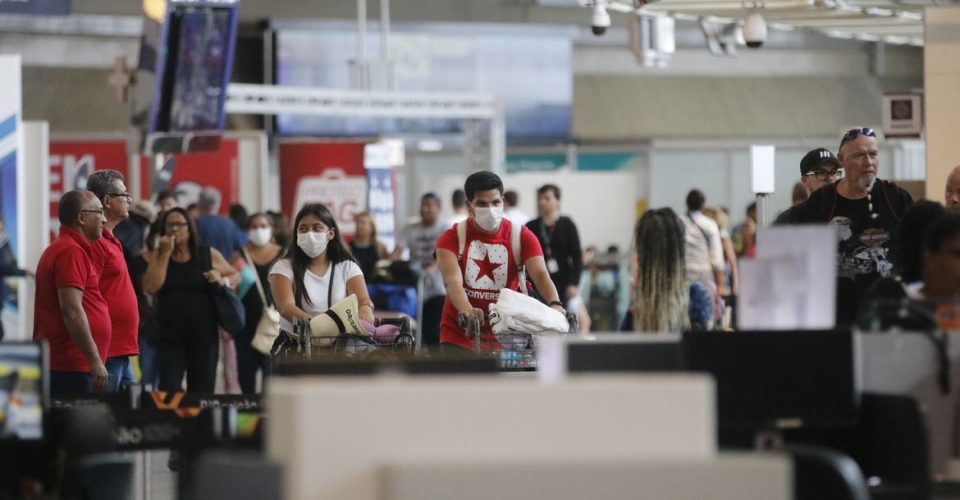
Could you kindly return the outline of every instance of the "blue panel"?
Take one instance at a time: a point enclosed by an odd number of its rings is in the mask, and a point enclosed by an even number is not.
[[[9,14],[24,14],[65,16],[71,14],[71,0],[26,0],[6,1],[0,0],[0,13]]]
[[[0,123],[0,140],[2,140],[8,136],[16,131],[17,123],[17,118],[16,113],[8,117],[1,122]]]

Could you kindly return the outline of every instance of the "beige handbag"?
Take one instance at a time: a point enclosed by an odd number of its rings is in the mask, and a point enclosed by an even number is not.
[[[259,273],[255,272],[256,277],[255,284],[263,305],[262,316],[256,327],[255,333],[251,342],[252,347],[263,354],[270,355],[275,341],[280,333],[280,314],[274,307],[269,305],[261,282]],[[248,252],[244,248],[244,255],[249,265],[255,265]]]

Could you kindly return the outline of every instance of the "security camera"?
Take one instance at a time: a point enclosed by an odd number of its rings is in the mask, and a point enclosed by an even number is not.
[[[751,48],[758,48],[763,45],[767,38],[767,26],[766,22],[759,12],[754,12],[744,19],[744,23],[742,33],[747,46]]]
[[[611,19],[609,14],[606,9],[607,0],[598,0],[593,8],[592,23],[592,31],[594,35],[599,36],[603,35],[611,24]]]

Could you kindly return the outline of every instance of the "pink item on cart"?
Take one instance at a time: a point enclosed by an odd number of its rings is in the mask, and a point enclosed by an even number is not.
[[[380,343],[387,343],[392,342],[400,335],[401,331],[400,326],[391,324],[374,324],[361,319],[360,322],[363,327]]]

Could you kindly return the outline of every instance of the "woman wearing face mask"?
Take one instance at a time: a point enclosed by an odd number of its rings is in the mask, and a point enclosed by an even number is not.
[[[369,212],[363,212],[355,216],[356,228],[354,238],[350,241],[349,245],[352,255],[356,258],[361,269],[367,279],[371,276],[378,261],[387,258],[388,254],[384,245],[377,240],[377,233],[375,224],[371,215]]]
[[[244,394],[252,394],[256,392],[256,374],[259,369],[265,378],[269,373],[270,361],[269,357],[254,349],[251,344],[262,316],[264,305],[255,284],[247,291],[242,300],[246,312],[244,338],[235,338],[237,357],[239,386]],[[268,278],[269,270],[282,255],[282,247],[273,241],[273,223],[271,218],[263,213],[255,213],[247,219],[248,243],[245,247],[245,260],[249,256],[248,265],[253,265],[258,278],[263,285],[264,294],[269,306],[273,304]]]
[[[294,223],[295,234],[284,258],[276,262],[270,271],[269,282],[275,304],[281,316],[280,322],[282,332],[293,333],[291,319],[297,317],[308,320],[325,311],[333,304],[352,294],[356,295],[359,305],[358,315],[362,319],[372,323],[374,319],[373,304],[369,297],[362,271],[341,239],[338,225],[327,208],[321,204],[307,204],[297,214]],[[292,335],[281,335],[280,339],[291,340]]]

